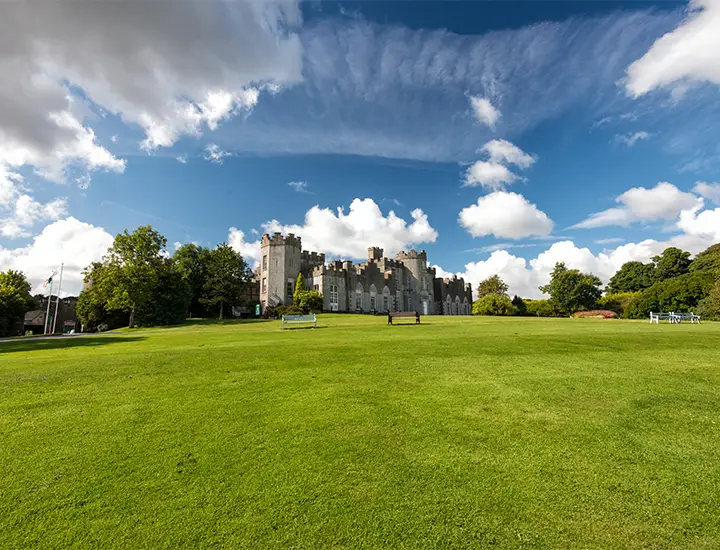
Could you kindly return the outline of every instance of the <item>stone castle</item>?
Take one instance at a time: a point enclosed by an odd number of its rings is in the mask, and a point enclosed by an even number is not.
[[[472,286],[455,277],[449,279],[437,278],[435,269],[428,267],[426,251],[399,252],[394,259],[384,258],[382,248],[368,248],[368,261],[355,265],[350,261],[334,261],[326,266],[324,254],[302,250],[301,238],[291,234],[263,235],[261,243],[261,262],[259,267],[260,301],[263,312],[269,306],[287,305],[292,303],[296,280],[299,273],[303,272],[308,288],[319,291],[323,298],[323,311],[370,313],[392,311],[415,311],[425,315],[470,315],[472,311]]]

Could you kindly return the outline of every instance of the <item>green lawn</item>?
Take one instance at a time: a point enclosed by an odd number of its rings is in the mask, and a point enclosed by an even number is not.
[[[198,547],[391,548],[580,548],[717,549],[720,541],[720,323],[676,326],[611,320],[460,318],[423,318],[424,324],[388,327],[383,317],[324,315],[317,330],[280,331],[279,321],[207,324],[69,340],[0,342],[0,548],[190,548]]]

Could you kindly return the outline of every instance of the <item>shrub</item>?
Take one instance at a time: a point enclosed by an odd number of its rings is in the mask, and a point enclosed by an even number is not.
[[[720,279],[715,282],[708,296],[703,299],[698,306],[698,312],[704,319],[713,320],[720,320]]]
[[[321,311],[323,306],[323,296],[317,291],[314,290],[310,291],[305,291],[298,296],[298,301],[295,305],[304,313],[309,313],[312,311]]]
[[[576,312],[571,316],[574,318],[601,318],[606,319],[617,318],[618,314],[616,312],[608,310],[593,310],[589,311]]]
[[[279,306],[274,309],[274,313],[277,318],[283,315],[300,315],[306,313],[297,306],[293,305],[289,305],[287,306]]]
[[[610,310],[616,313],[621,317],[625,317],[625,311],[632,302],[635,299],[640,296],[641,292],[619,292],[605,295],[599,299],[598,304],[606,309]]]
[[[550,300],[542,299],[538,300],[525,300],[526,308],[526,315],[530,316],[549,317],[554,317],[558,316]]]
[[[527,314],[527,307],[526,303],[522,298],[517,295],[515,295],[512,301],[513,306],[516,308],[516,315],[523,316]]]
[[[514,315],[517,311],[509,297],[499,294],[489,294],[474,302],[473,305],[472,311],[474,315],[482,315],[505,316]]]

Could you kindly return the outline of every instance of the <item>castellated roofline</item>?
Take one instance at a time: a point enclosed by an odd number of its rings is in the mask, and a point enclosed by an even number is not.
[[[396,255],[396,260],[400,261],[412,259],[416,259],[427,260],[427,255],[425,250],[420,250],[419,252],[413,249],[399,252]]]
[[[272,246],[278,246],[287,245],[302,249],[302,244],[301,237],[296,236],[292,233],[288,233],[285,237],[280,232],[276,232],[271,235],[267,234],[267,233],[263,235],[261,242],[261,247]]]

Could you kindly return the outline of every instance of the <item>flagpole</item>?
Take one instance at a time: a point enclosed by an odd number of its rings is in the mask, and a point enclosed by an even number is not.
[[[56,305],[53,322],[51,334],[55,334],[56,324],[57,317],[58,313],[60,298],[60,294],[62,282],[64,263],[62,263],[60,270],[60,277],[59,281],[57,294]]]
[[[45,321],[44,334],[47,334],[48,329],[49,321],[50,304],[52,300],[52,286],[53,282],[51,276],[50,281],[50,286],[48,298],[48,304],[47,308]]]

